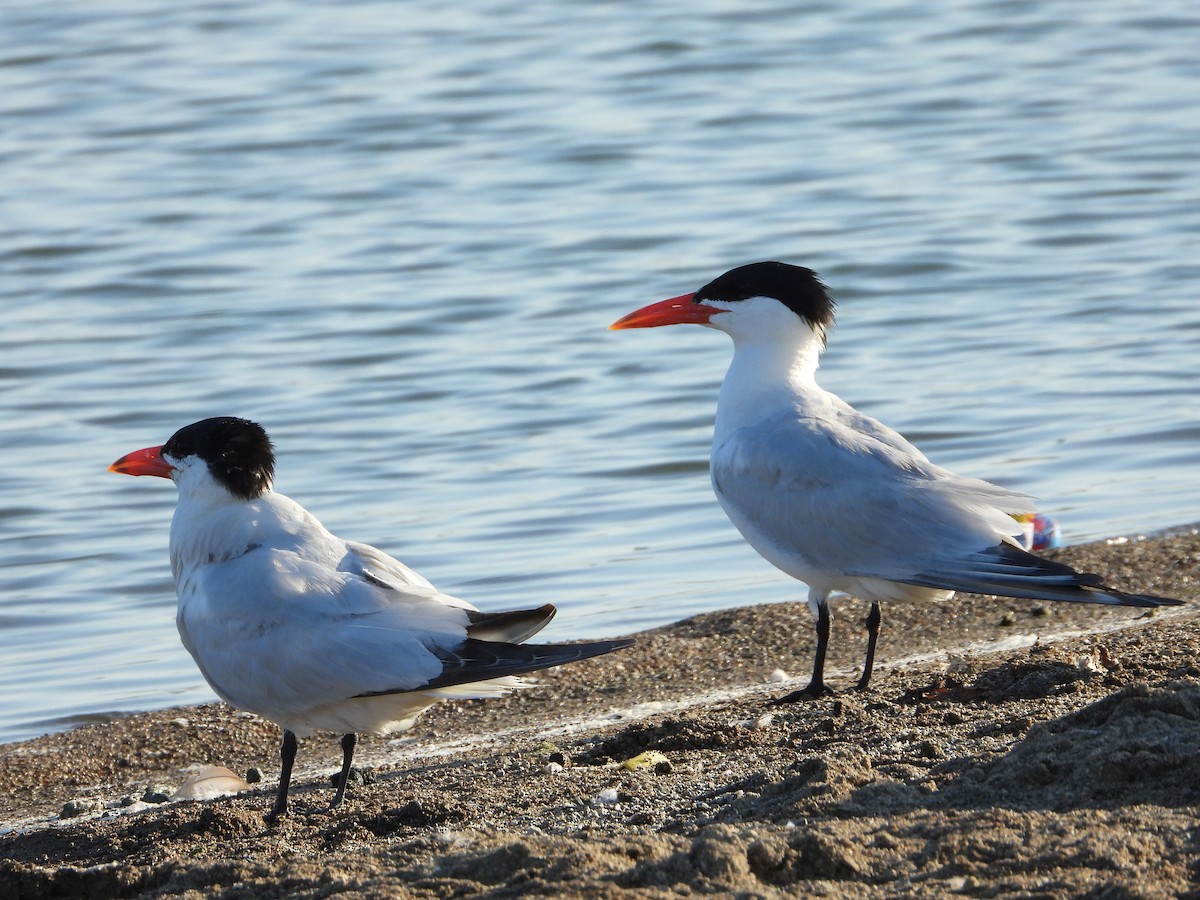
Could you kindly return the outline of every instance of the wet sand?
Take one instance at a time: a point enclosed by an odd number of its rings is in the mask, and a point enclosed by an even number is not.
[[[293,813],[273,827],[264,823],[278,771],[276,726],[219,705],[158,711],[0,747],[0,895],[7,897],[294,897],[739,896],[1200,896],[1200,618],[1194,606],[1155,612],[965,596],[942,605],[887,607],[873,690],[776,707],[769,701],[805,684],[813,647],[811,616],[800,602],[707,613],[639,636],[635,648],[543,674],[537,687],[505,699],[440,705],[398,741],[364,737],[357,759],[364,782],[352,784],[345,807],[329,812],[330,778],[341,760],[336,735],[303,741],[293,788]],[[1067,548],[1057,557],[1105,575],[1118,587],[1200,600],[1200,537],[1191,535]],[[198,763],[264,771],[265,782],[242,794],[204,801],[140,802],[147,787],[174,791]],[[863,651],[862,604],[837,602],[830,662],[834,687],[850,687]],[[59,814],[70,800],[95,811],[65,818]],[[781,579],[781,595],[801,592]]]

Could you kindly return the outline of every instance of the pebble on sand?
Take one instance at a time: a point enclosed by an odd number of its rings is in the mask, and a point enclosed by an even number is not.
[[[78,798],[66,802],[61,809],[60,817],[65,819],[102,811],[105,807],[104,802],[98,799],[88,799]]]

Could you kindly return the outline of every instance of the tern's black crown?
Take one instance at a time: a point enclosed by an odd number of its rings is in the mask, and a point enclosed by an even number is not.
[[[215,417],[199,421],[178,430],[161,449],[163,454],[177,460],[195,455],[206,462],[213,477],[235,496],[245,499],[253,499],[269,489],[273,479],[275,460],[272,443],[264,429],[256,423],[246,419],[231,417]]]
[[[807,268],[774,261],[752,263],[735,268],[714,279],[694,294],[694,301],[713,300],[731,302],[745,300],[754,297],[770,297],[778,300],[811,325],[823,333],[834,321],[835,304],[815,272]]]

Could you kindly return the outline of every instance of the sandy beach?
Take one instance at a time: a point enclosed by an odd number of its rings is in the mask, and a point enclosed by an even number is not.
[[[340,810],[326,809],[340,756],[336,736],[320,735],[301,744],[290,816],[271,828],[264,823],[278,773],[276,726],[219,705],[158,711],[0,747],[0,893],[5,897],[395,897],[830,896],[1133,897],[1200,896],[1200,621],[1194,605],[1157,612],[964,596],[944,605],[886,607],[874,689],[779,707],[769,701],[805,683],[814,643],[809,612],[799,602],[730,609],[641,634],[633,649],[542,674],[538,686],[503,700],[442,704],[399,740],[364,738],[357,759],[361,776]],[[1066,548],[1057,557],[1107,576],[1114,586],[1198,600],[1200,537],[1188,535]],[[170,796],[202,764],[263,771],[264,780],[245,792],[216,799],[143,802],[147,792]],[[835,687],[850,687],[864,647],[861,603],[836,603],[830,662]],[[802,599],[801,589],[780,580],[780,599]]]

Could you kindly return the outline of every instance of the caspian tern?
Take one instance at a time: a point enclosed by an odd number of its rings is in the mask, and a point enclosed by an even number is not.
[[[343,802],[358,732],[385,734],[410,728],[419,714],[439,700],[490,697],[527,685],[519,675],[631,646],[631,639],[571,644],[521,645],[554,617],[555,606],[485,614],[465,601],[439,592],[421,575],[374,547],[337,538],[298,503],[272,490],[275,457],[271,442],[262,426],[242,418],[209,418],[182,428],[164,444],[127,454],[109,466],[111,472],[172,478],[180,493],[170,529],[170,558],[178,597],[177,626],[184,644],[213,690],[227,703],[278,723],[283,730],[280,783],[269,820],[287,812],[289,784],[299,738],[318,730],[342,733],[343,762],[331,808]]]
[[[734,268],[692,293],[652,304],[627,315],[610,326],[614,330],[692,323],[723,331],[732,337],[735,353],[719,393],[710,462],[711,481],[720,505],[750,545],[770,563],[809,586],[808,603],[816,621],[817,647],[810,685],[777,701],[786,702],[825,694],[824,665],[830,627],[828,596],[836,590],[870,601],[867,656],[857,688],[865,691],[872,675],[882,600],[946,600],[958,591],[1032,599],[1146,607],[1181,604],[1179,600],[1123,592],[1103,585],[1102,578],[1029,553],[1018,544],[1022,529],[1012,516],[1035,511],[1029,497],[977,479],[960,476],[934,464],[901,435],[818,386],[814,377],[834,316],[834,302],[811,269],[777,262],[760,262]]]

